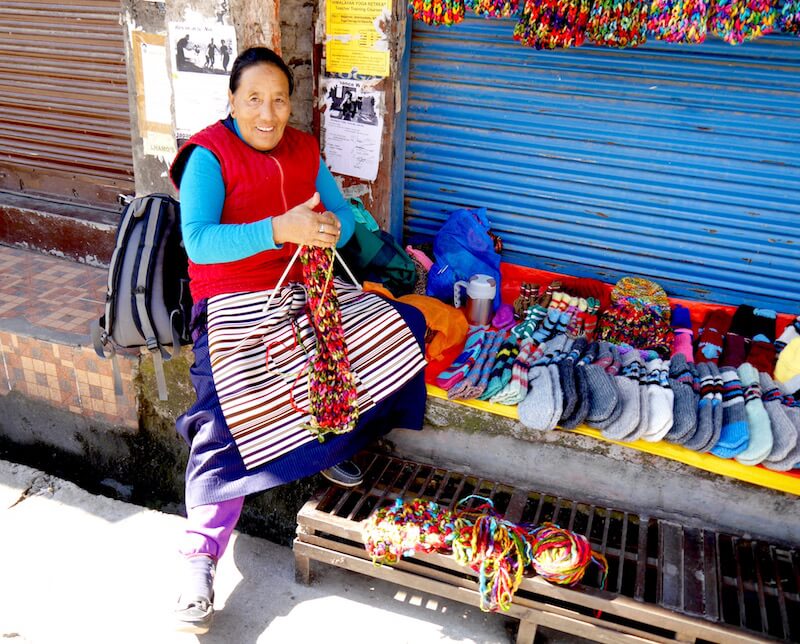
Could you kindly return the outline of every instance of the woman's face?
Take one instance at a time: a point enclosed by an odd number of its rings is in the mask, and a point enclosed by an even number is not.
[[[288,79],[280,69],[274,65],[266,63],[249,66],[242,72],[236,92],[229,92],[231,114],[236,120],[243,139],[254,148],[261,151],[270,151],[280,142],[291,113],[291,106]]]

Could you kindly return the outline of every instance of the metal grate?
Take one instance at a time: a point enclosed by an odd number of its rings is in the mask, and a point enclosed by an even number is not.
[[[605,555],[610,566],[605,591],[643,602],[657,605],[674,612],[730,626],[763,637],[792,642],[800,641],[800,552],[796,549],[712,531],[682,526],[674,522],[568,499],[547,493],[524,490],[467,474],[380,454],[367,454],[364,484],[352,490],[330,487],[320,496],[315,511],[356,523],[368,517],[375,509],[391,505],[397,497],[433,499],[451,510],[460,499],[474,494],[490,498],[497,510],[511,521],[536,524],[549,521],[587,537],[595,550]],[[599,588],[599,576],[593,566],[583,581],[584,586]]]

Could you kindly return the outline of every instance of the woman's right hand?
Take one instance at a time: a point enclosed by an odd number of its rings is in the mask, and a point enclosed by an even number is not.
[[[316,192],[309,200],[291,209],[282,215],[273,218],[273,238],[276,244],[281,244],[289,242],[301,245],[329,248],[335,247],[340,235],[341,226],[339,221],[331,211],[317,212],[313,209],[320,203],[320,194]]]

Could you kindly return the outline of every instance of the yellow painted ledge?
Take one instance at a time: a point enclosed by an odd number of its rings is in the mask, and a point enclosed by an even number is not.
[[[656,455],[693,466],[711,472],[764,487],[800,496],[800,478],[760,467],[746,466],[732,459],[723,459],[708,453],[699,453],[665,441],[651,442],[639,440],[631,442],[620,442],[604,438],[599,430],[583,425],[569,431],[628,448]],[[517,406],[511,406],[477,400],[457,400],[451,402],[512,419],[518,420]],[[427,384],[428,396],[448,400],[446,391],[434,385]]]

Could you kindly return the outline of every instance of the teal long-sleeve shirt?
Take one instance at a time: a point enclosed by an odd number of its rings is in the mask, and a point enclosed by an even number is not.
[[[214,154],[205,148],[195,147],[188,158],[180,184],[181,224],[185,248],[190,259],[197,264],[223,263],[239,260],[264,251],[279,248],[273,239],[272,218],[267,218],[253,223],[241,224],[220,224],[225,196],[225,188],[219,163]],[[354,214],[326,165],[321,158],[315,186],[325,208],[334,213],[341,223],[341,234],[337,246],[340,247],[347,243],[354,230]],[[236,130],[241,139],[237,125]]]

